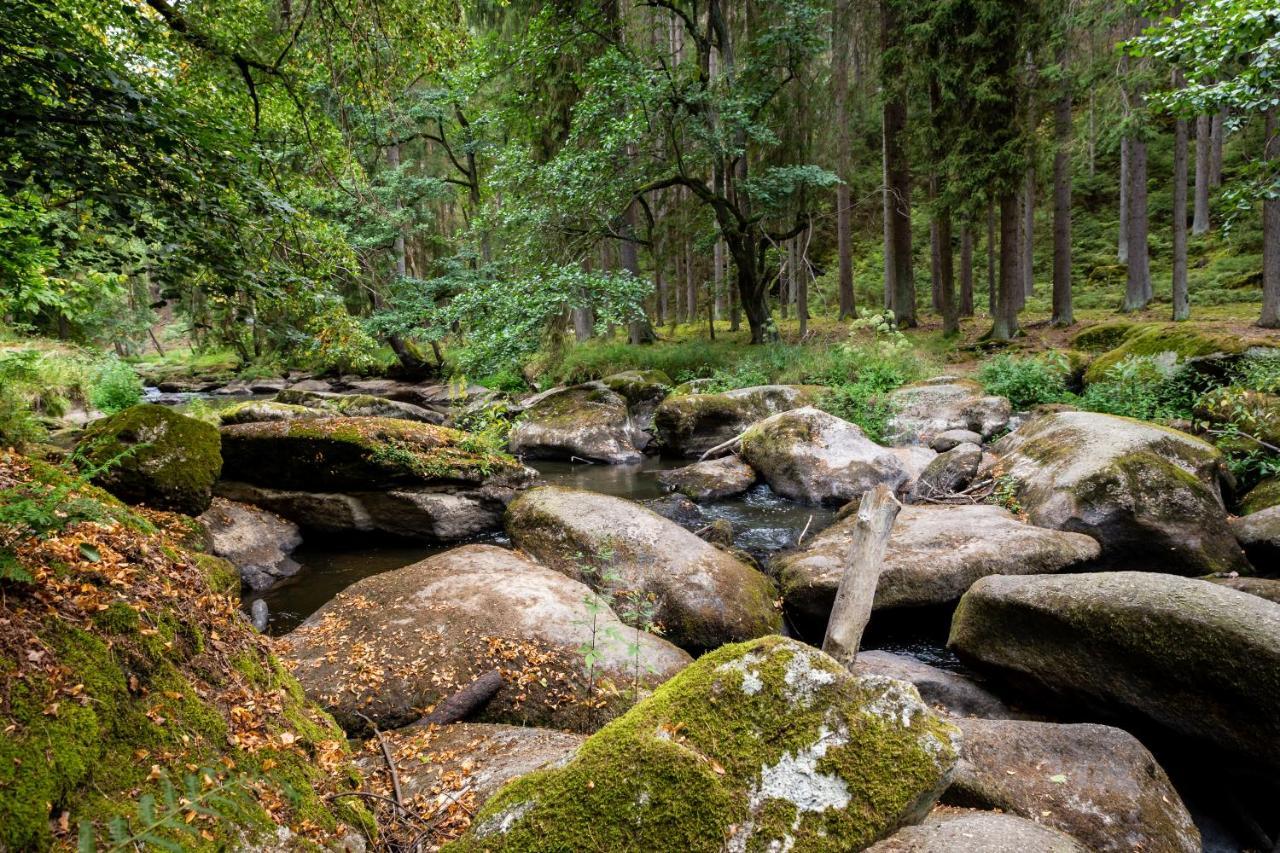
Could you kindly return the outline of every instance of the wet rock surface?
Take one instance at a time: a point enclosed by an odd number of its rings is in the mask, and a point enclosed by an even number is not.
[[[211,553],[227,560],[237,567],[243,584],[253,590],[263,590],[298,572],[301,566],[289,556],[303,540],[297,525],[260,508],[215,497],[209,509],[198,518],[209,536]]]
[[[509,440],[511,453],[531,458],[562,459],[576,458],[588,461],[615,464],[635,463],[642,459],[640,450],[648,441],[631,419],[627,399],[599,383],[588,383],[543,394],[526,408],[512,429]]]
[[[695,501],[713,501],[741,494],[755,484],[757,477],[755,470],[735,456],[728,456],[721,459],[709,460],[684,467],[660,472],[657,478],[662,485]]]
[[[771,385],[744,388],[717,394],[693,393],[672,393],[658,407],[655,417],[655,428],[664,453],[696,458],[712,448],[734,438],[755,422],[776,413],[813,404],[824,389],[816,386]]]

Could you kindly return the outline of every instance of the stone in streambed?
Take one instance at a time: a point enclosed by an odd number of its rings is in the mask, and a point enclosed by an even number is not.
[[[511,453],[535,459],[580,459],[611,464],[639,463],[643,457],[637,445],[640,433],[631,420],[626,399],[600,383],[589,383],[542,394],[525,410],[510,432],[509,445]]]
[[[889,421],[886,438],[887,443],[897,445],[921,444],[928,447],[937,436],[955,430],[972,431],[985,440],[1006,427],[1011,416],[1011,407],[1007,399],[987,394],[977,382],[952,377],[940,377],[931,380],[902,387],[888,394],[887,400],[894,413]]]
[[[911,489],[908,499],[916,501],[949,497],[965,489],[975,478],[983,458],[983,452],[977,444],[962,443],[944,452],[932,460],[916,480]]]
[[[695,501],[703,502],[719,500],[744,493],[755,484],[757,475],[754,469],[735,456],[728,456],[724,458],[700,462],[680,468],[660,472],[657,478],[660,484]]]
[[[810,405],[818,399],[825,389],[815,386],[770,385],[743,388],[721,393],[673,393],[663,400],[655,414],[655,428],[664,453],[696,458],[712,448],[738,436],[750,425],[773,414]]]
[[[1026,819],[1006,814],[978,811],[961,811],[940,808],[920,824],[903,828],[889,838],[867,849],[868,853],[1088,853],[1088,849],[1068,835]]]
[[[254,590],[263,590],[296,573],[302,567],[289,556],[303,540],[297,525],[260,508],[216,497],[208,510],[198,518],[208,534],[211,552],[235,565],[245,586]]]
[[[939,707],[952,715],[1000,719],[1014,717],[1015,713],[1002,700],[970,678],[929,665],[913,658],[884,651],[872,650],[859,652],[856,659],[856,673],[861,674],[875,674],[911,683],[916,687],[923,701],[934,707]]]
[[[1280,574],[1280,504],[1260,510],[1241,517],[1229,520],[1230,528],[1254,568],[1263,573],[1274,575]]]

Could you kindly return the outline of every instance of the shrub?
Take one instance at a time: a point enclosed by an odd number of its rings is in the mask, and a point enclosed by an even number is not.
[[[1008,398],[1015,409],[1027,409],[1038,404],[1061,402],[1069,398],[1068,381],[1070,370],[1068,359],[1060,353],[1050,352],[1031,357],[1020,357],[1004,354],[995,357],[982,366],[978,373],[978,378],[990,393]]]
[[[1090,384],[1078,402],[1087,410],[1147,420],[1166,420],[1191,418],[1195,395],[1193,378],[1173,352],[1152,356],[1128,356],[1107,370],[1102,380]]]
[[[91,381],[89,392],[89,401],[94,407],[107,414],[114,414],[137,404],[142,399],[143,389],[140,379],[131,367],[115,358],[103,362],[96,370]]]

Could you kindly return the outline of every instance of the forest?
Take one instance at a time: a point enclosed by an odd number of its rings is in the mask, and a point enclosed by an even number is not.
[[[1246,851],[1280,851],[1280,6],[1243,0],[5,0],[0,38],[0,850],[623,851]]]

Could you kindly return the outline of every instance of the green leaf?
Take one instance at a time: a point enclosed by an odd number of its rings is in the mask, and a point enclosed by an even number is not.
[[[101,560],[101,554],[97,547],[89,543],[81,543],[79,546],[79,552],[82,559],[95,564]]]

